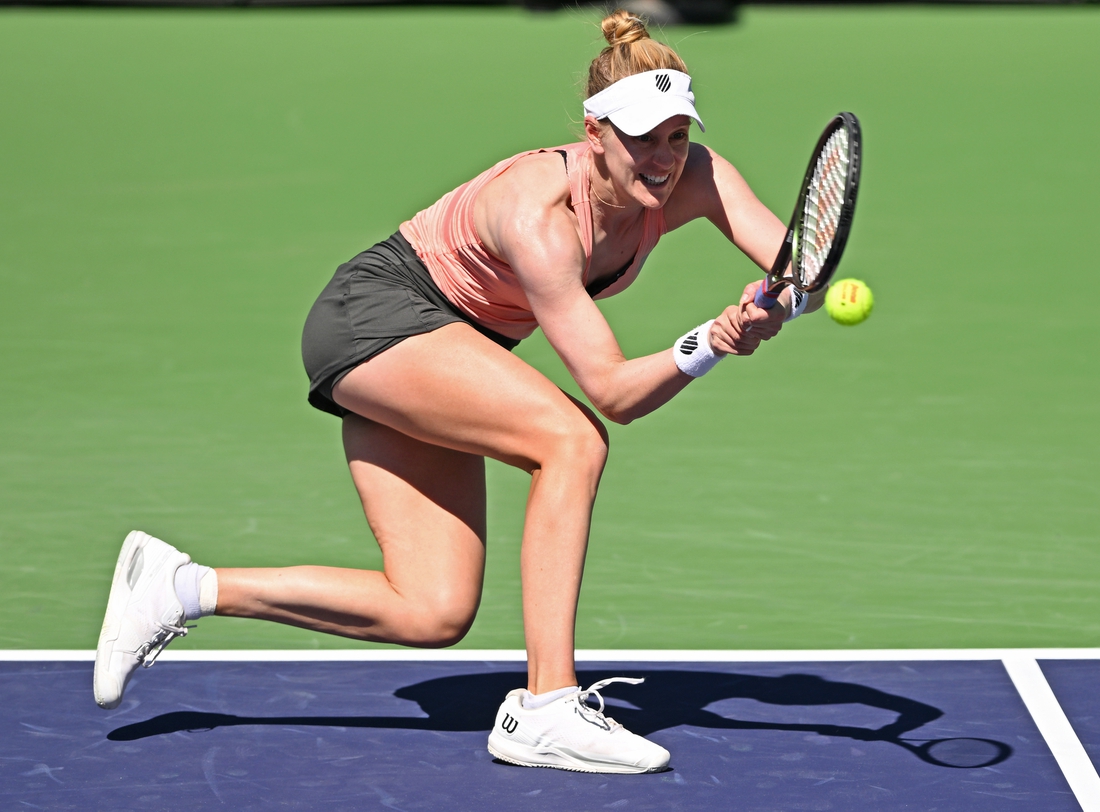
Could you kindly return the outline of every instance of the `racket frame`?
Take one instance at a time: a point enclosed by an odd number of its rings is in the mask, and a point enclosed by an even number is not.
[[[768,309],[774,306],[784,286],[790,286],[804,293],[814,293],[826,287],[831,279],[842,256],[849,237],[859,188],[862,148],[861,130],[858,118],[851,112],[841,112],[832,119],[821,135],[813,151],[785,237],[770,271],[756,297],[756,305]],[[784,275],[793,258],[797,261],[800,256],[800,244],[806,199],[821,154],[830,137],[841,128],[847,129],[849,142],[849,162],[843,200],[834,239],[818,275],[812,283],[805,284],[794,274]]]

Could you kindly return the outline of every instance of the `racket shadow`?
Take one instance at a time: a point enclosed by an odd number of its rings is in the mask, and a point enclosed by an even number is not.
[[[974,769],[995,766],[1011,757],[1014,749],[1004,742],[982,738],[915,739],[907,735],[944,715],[942,710],[926,703],[851,682],[838,682],[807,674],[773,676],[682,670],[649,670],[622,674],[647,678],[643,684],[634,686],[612,685],[602,691],[609,704],[608,713],[640,736],[682,726],[719,730],[769,730],[811,733],[869,743],[880,742],[898,746],[922,761],[935,766],[956,769]],[[246,716],[195,711],[175,711],[116,728],[107,734],[110,741],[132,741],[182,732],[202,732],[237,726],[285,726],[419,730],[439,732],[489,732],[502,696],[527,682],[523,671],[445,676],[401,687],[393,695],[417,703],[424,716],[301,715],[297,716]],[[729,699],[750,699],[766,705],[791,707],[861,705],[898,714],[892,723],[876,729],[855,725],[752,720],[729,717],[707,709],[709,705]],[[589,685],[607,673],[577,672],[582,685]]]
[[[1007,743],[992,739],[967,737],[918,740],[907,735],[945,715],[942,710],[929,704],[856,683],[833,681],[814,675],[794,673],[778,677],[697,671],[665,671],[627,675],[647,677],[646,682],[635,687],[610,686],[603,694],[614,702],[613,717],[641,736],[679,725],[718,730],[768,730],[810,733],[868,743],[880,742],[898,746],[930,765],[956,769],[975,769],[993,766],[1009,759],[1015,751]],[[766,705],[796,707],[859,705],[898,714],[893,722],[878,728],[840,724],[740,719],[708,710],[709,706],[727,699],[750,699]]]

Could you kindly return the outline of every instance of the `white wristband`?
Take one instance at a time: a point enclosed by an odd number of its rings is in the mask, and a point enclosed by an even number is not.
[[[790,290],[791,296],[791,314],[784,320],[787,322],[791,321],[803,314],[806,308],[810,295],[791,286]]]
[[[674,359],[677,366],[682,372],[696,378],[701,376],[712,369],[724,356],[715,353],[710,346],[708,337],[710,328],[714,321],[713,319],[687,333],[675,342],[673,349]]]

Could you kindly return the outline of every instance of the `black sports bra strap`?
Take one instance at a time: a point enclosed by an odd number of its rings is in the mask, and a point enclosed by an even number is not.
[[[597,295],[605,290],[619,280],[629,269],[635,260],[633,256],[624,266],[612,275],[589,284],[585,289],[588,294],[593,298]]]

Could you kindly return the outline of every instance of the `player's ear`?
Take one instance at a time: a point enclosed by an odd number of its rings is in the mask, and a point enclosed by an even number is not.
[[[599,154],[603,154],[604,150],[603,144],[604,126],[599,123],[599,121],[592,116],[586,116],[584,122],[585,131],[586,137],[594,153]]]

